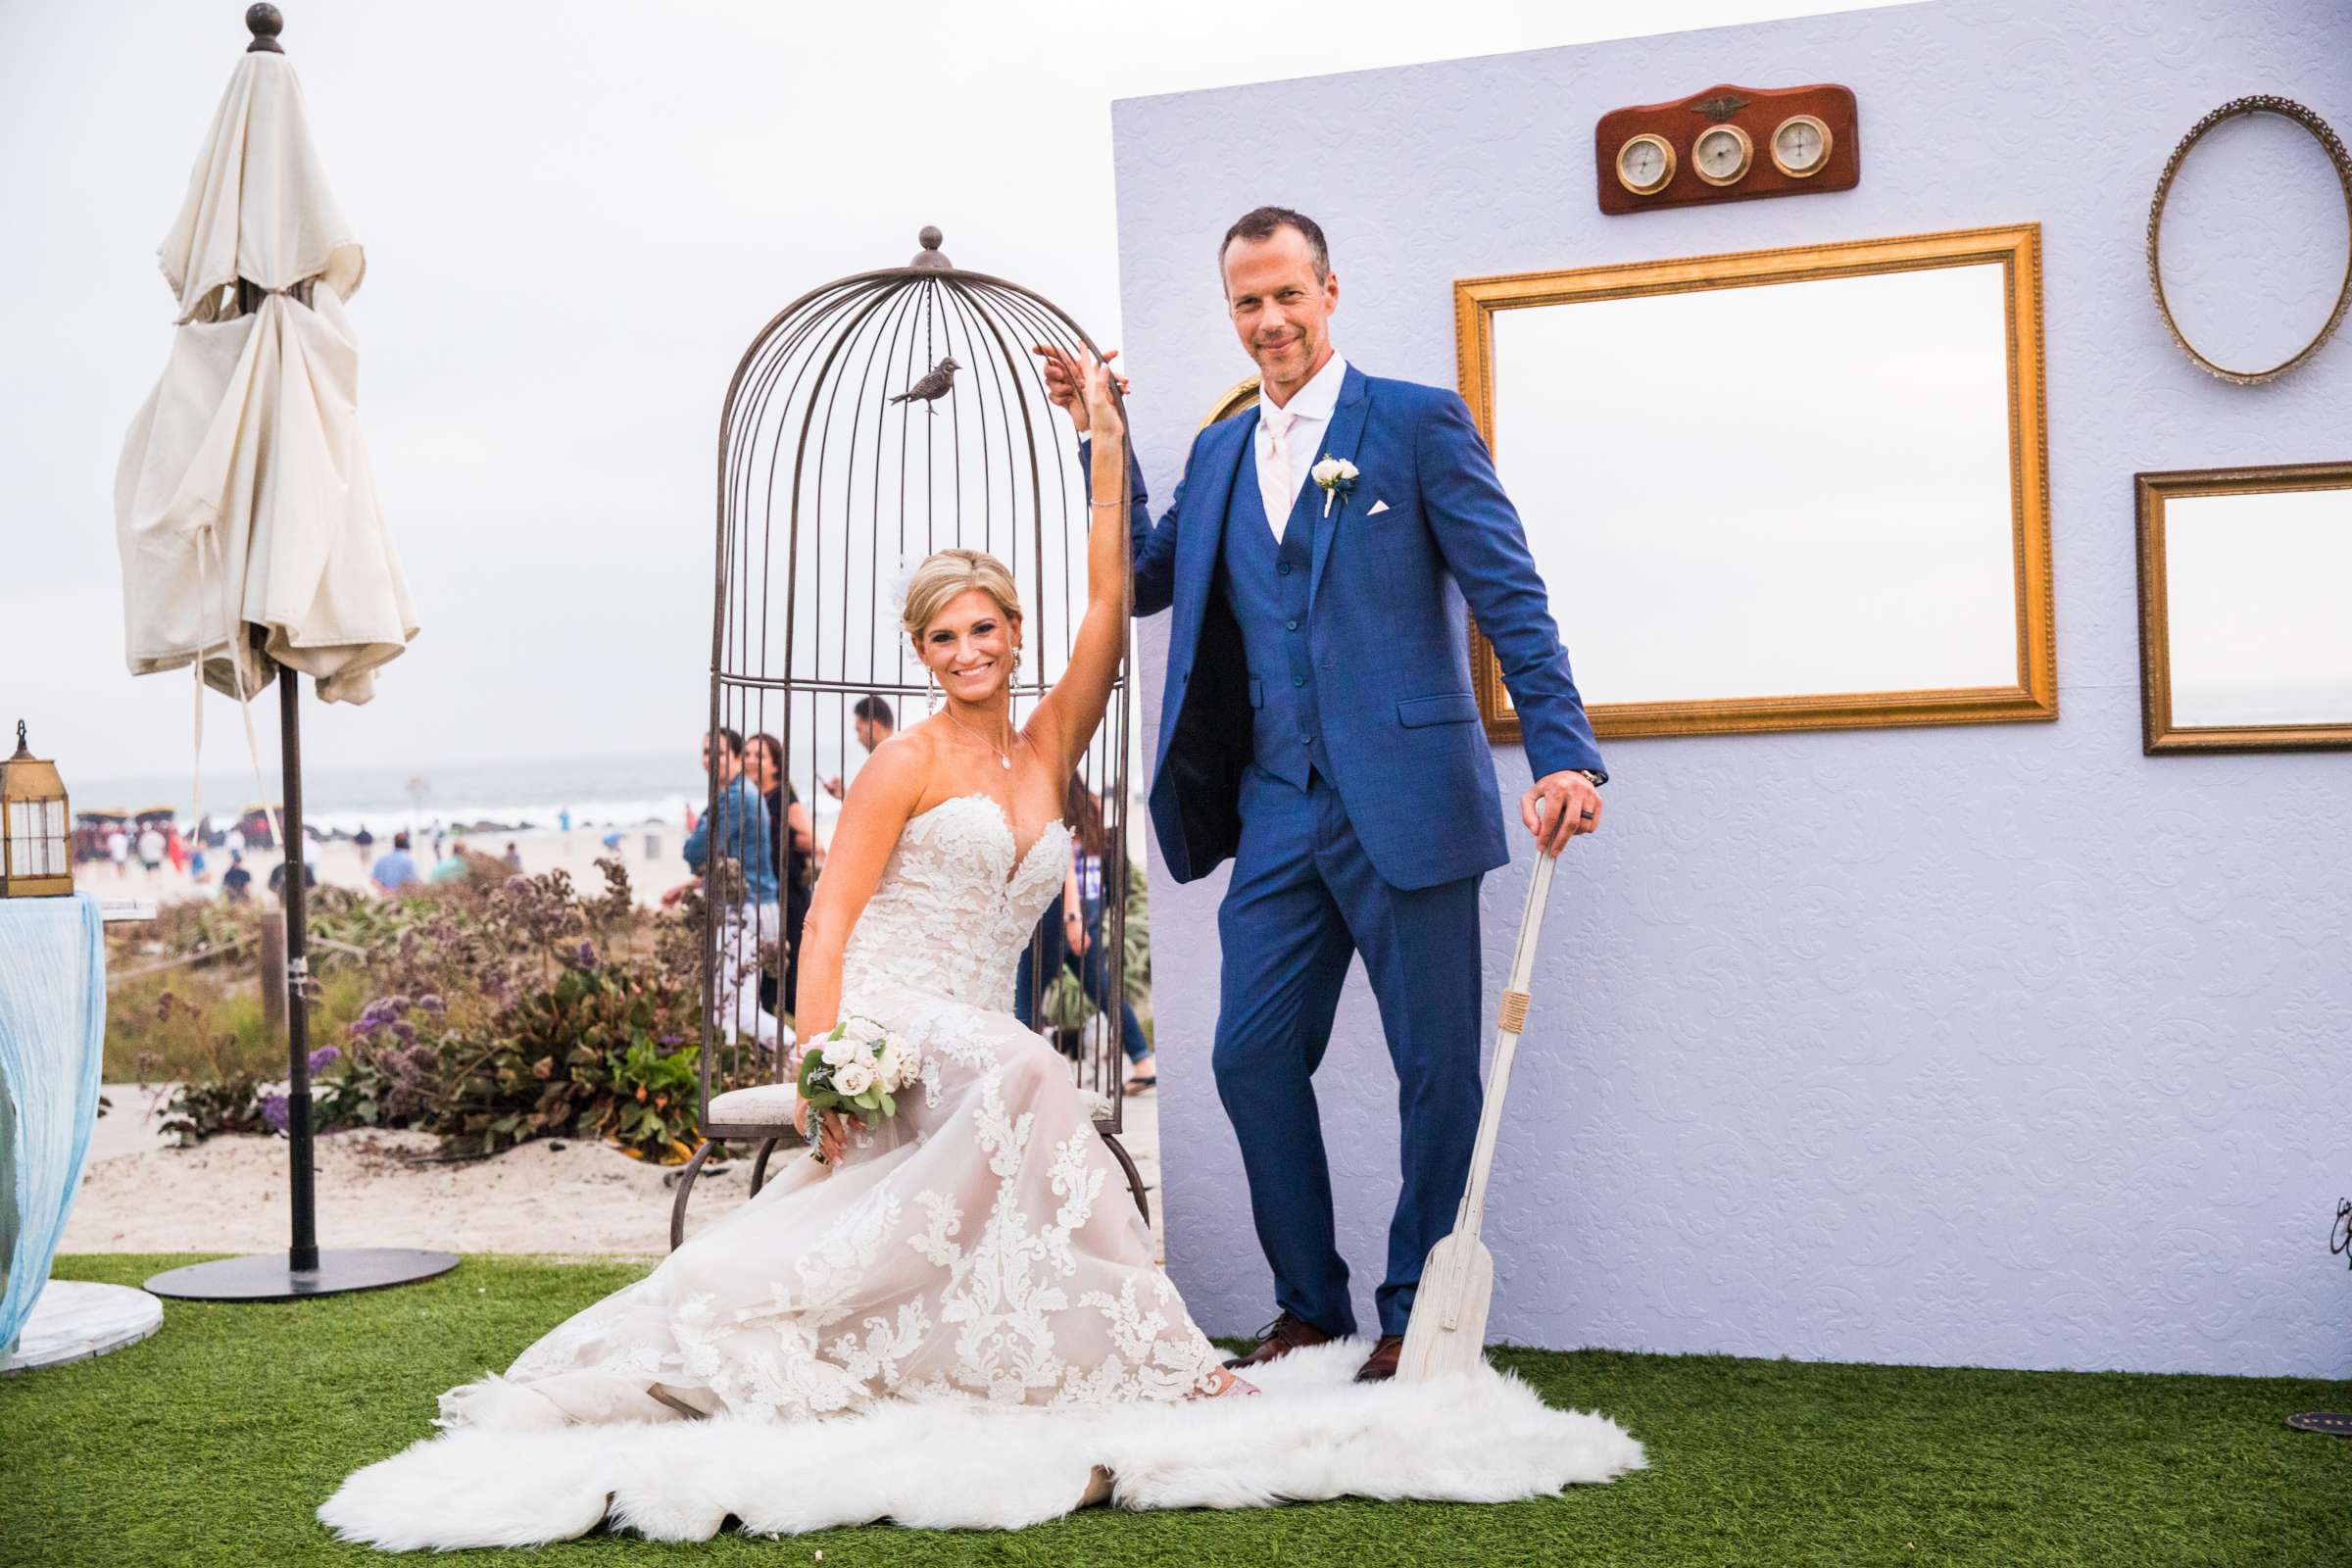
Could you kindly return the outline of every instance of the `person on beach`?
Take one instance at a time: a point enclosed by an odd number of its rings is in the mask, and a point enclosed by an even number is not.
[[[267,884],[270,893],[283,904],[286,879],[286,862],[282,861],[270,870]],[[318,886],[315,863],[305,858],[305,890],[314,890]]]
[[[451,841],[448,854],[436,861],[427,877],[428,883],[437,884],[463,880],[467,876],[466,846],[463,839]]]
[[[1066,786],[1063,821],[1073,836],[1072,863],[1061,894],[1040,921],[1031,948],[1016,972],[1015,1014],[1026,1024],[1036,1025],[1038,1013],[1033,988],[1041,971],[1048,991],[1061,974],[1074,969],[1083,997],[1100,1012],[1112,1005],[1107,949],[1103,946],[1103,865],[1107,837],[1101,802],[1075,773]],[[1125,1092],[1139,1093],[1155,1083],[1152,1045],[1130,1003],[1122,994],[1115,1001],[1120,1012],[1122,1049],[1130,1066]]]
[[[410,839],[407,833],[401,832],[394,835],[393,849],[378,858],[371,872],[371,881],[379,893],[391,896],[410,886],[417,885],[420,879],[416,866],[410,853]]]
[[[728,727],[703,737],[703,763],[706,775],[715,773],[718,789],[715,808],[688,837],[682,854],[695,876],[663,893],[661,906],[671,908],[693,886],[708,885],[712,858],[732,860],[740,867],[741,891],[737,902],[724,906],[712,900],[712,916],[725,924],[719,942],[718,974],[713,995],[713,1016],[722,1026],[770,1046],[778,1039],[777,1019],[760,1009],[758,979],[760,947],[782,938],[778,878],[771,858],[770,831],[765,804],[744,770],[744,737]]]
[[[117,870],[119,880],[126,878],[129,850],[129,839],[125,831],[119,826],[109,830],[106,841],[107,855]]]
[[[799,950],[811,894],[816,846],[812,816],[784,773],[782,742],[776,737],[762,732],[749,738],[746,747],[746,770],[762,799],[770,820],[771,863],[777,870],[783,908],[783,975],[763,974],[760,984],[760,1004],[769,1014],[791,1014],[798,987]]]
[[[250,903],[252,874],[244,865],[242,852],[231,850],[229,854],[229,865],[221,879],[221,897],[224,904],[243,905]]]
[[[867,694],[852,706],[853,729],[858,745],[869,755],[895,734],[895,714],[888,701],[879,694]],[[844,780],[837,775],[822,781],[827,795],[837,801],[844,799]]]
[[[510,841],[506,848],[504,859],[508,869],[514,874],[521,874],[523,870],[523,860],[516,842]]]
[[[354,837],[354,844],[361,865],[365,868],[370,864],[371,851],[376,840],[365,823],[361,823]]]

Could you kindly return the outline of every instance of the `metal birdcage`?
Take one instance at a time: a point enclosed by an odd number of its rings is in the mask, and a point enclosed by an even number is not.
[[[1086,602],[1087,494],[1072,426],[1049,399],[1037,345],[1097,354],[1095,342],[1051,301],[1006,280],[954,268],[930,226],[908,266],[846,276],[795,300],[754,339],[736,370],[721,416],[710,730],[772,737],[784,757],[779,805],[803,809],[821,846],[838,804],[835,789],[862,760],[857,709],[879,699],[902,723],[926,712],[929,678],[899,626],[894,595],[904,572],[935,550],[958,546],[988,551],[1008,565],[1023,597],[1024,634],[1013,689],[1015,722],[1060,676]],[[730,915],[726,866],[708,879],[700,1109],[704,1143],[676,1186],[670,1242],[679,1245],[692,1182],[714,1142],[758,1144],[751,1188],[758,1193],[772,1151],[801,1145],[784,1094],[728,1094],[783,1082],[783,1054],[742,1031],[722,948],[746,937],[766,953],[764,992],[784,1014],[799,912],[791,884],[774,910]],[[1079,1085],[1108,1098],[1098,1125],[1149,1214],[1142,1178],[1117,1138],[1123,1126],[1121,1008],[1128,973],[1130,657],[1073,782],[1100,802],[1101,941],[1109,968],[1102,1005],[1079,1026],[1049,1029]],[[1066,994],[1035,941],[1025,956],[1034,1018]],[[780,878],[807,858],[776,847]],[[712,766],[706,809],[715,821],[720,777]]]

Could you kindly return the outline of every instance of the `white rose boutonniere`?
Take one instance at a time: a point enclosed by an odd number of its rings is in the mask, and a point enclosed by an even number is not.
[[[1325,516],[1329,516],[1333,506],[1337,499],[1351,489],[1359,470],[1348,461],[1327,456],[1312,466],[1309,476],[1326,491]]]

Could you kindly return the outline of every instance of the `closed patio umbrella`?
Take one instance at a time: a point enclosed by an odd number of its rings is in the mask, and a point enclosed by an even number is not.
[[[123,569],[127,659],[134,675],[191,668],[199,744],[205,684],[237,698],[254,750],[248,699],[279,674],[284,817],[279,838],[291,864],[302,860],[298,675],[309,673],[321,700],[367,703],[378,671],[416,632],[415,612],[379,509],[357,416],[358,348],[343,307],[365,274],[365,254],[333,198],[306,118],[300,84],[276,41],[283,20],[266,3],[245,14],[253,39],[224,95],[159,257],[177,303],[173,340],[164,375],[133,421],[117,476],[117,525]],[[280,1298],[395,1284],[447,1271],[455,1254],[410,1249],[320,1250],[316,1244],[306,996],[305,878],[285,878],[292,1239],[287,1254],[227,1259],[165,1272],[145,1282],[158,1295],[201,1298]]]

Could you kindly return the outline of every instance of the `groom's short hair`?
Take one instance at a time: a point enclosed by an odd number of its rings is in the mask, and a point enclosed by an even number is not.
[[[1285,225],[1297,229],[1306,241],[1318,282],[1327,280],[1330,272],[1328,248],[1323,230],[1313,220],[1294,210],[1275,206],[1261,206],[1245,215],[1227,230],[1219,250],[1220,270],[1227,250],[1235,239],[1265,241]]]

